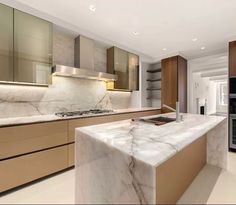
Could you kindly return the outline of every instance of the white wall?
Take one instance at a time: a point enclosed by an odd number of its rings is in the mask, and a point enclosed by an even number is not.
[[[209,56],[204,57],[190,60],[188,60],[188,80],[187,78],[188,84],[187,92],[188,98],[188,104],[187,108],[189,113],[196,113],[196,98],[199,94],[200,93],[196,94],[194,79],[195,74],[199,73],[201,71],[210,71],[215,69],[226,68],[228,67],[228,54],[226,53],[220,53],[220,54]],[[214,87],[212,83],[207,86],[207,81],[204,82],[204,79],[202,87],[209,87],[208,88],[209,92],[213,92],[213,94],[212,95],[207,97],[209,101],[208,111],[209,113],[214,111],[215,108],[216,110],[215,104],[210,102],[215,101],[216,103],[216,92],[214,95],[213,87]],[[206,93],[201,95],[206,97]],[[205,91],[203,90],[202,90],[203,93]],[[199,90],[203,89],[199,88]],[[216,91],[216,86],[215,89]]]
[[[195,73],[194,75],[193,73],[193,82],[192,80],[193,86],[193,102],[194,104],[192,110],[193,113],[197,113],[197,103],[196,99],[199,98],[200,101],[199,102],[200,106],[204,106],[205,104],[205,99],[207,102],[207,109],[206,114],[211,114],[216,113],[216,83],[215,83],[211,81],[207,78],[202,78],[199,73]]]

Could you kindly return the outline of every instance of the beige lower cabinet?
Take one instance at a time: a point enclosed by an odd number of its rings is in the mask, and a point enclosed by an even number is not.
[[[43,151],[14,158],[7,160],[0,161],[0,192],[2,192],[34,180],[48,175],[64,169],[68,167],[68,146],[63,146],[61,147],[55,148]]]
[[[74,143],[69,145],[68,146],[68,167],[74,166],[75,160],[75,144]]]
[[[41,123],[29,125],[0,128],[0,159],[8,158],[10,157],[19,155],[43,149],[60,145],[66,144],[68,140],[67,131],[67,121],[61,121],[59,122],[55,122]]]
[[[75,151],[75,144],[73,143],[75,138],[75,128],[80,127],[127,119],[150,115],[160,114],[160,110],[153,110],[151,111],[147,111],[131,113],[84,118],[72,120],[67,120],[52,122],[39,123],[28,125],[16,126],[0,128],[0,193],[16,187],[70,167],[74,167]]]

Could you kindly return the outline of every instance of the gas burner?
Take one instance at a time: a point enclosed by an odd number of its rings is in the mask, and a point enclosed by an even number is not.
[[[91,110],[75,111],[69,112],[65,112],[55,113],[55,115],[62,117],[80,116],[85,115],[85,116],[88,115],[93,115],[105,113],[110,113],[114,112],[113,110],[109,110],[93,109],[89,109]]]

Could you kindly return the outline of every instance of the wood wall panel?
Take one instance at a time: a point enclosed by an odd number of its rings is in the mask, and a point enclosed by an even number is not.
[[[178,56],[178,100],[180,103],[180,112],[185,113],[187,113],[187,60],[183,58],[180,56]]]

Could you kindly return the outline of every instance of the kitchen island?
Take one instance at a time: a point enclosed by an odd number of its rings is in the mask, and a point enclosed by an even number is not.
[[[85,204],[97,203],[104,204],[161,204],[165,203],[172,204],[176,203],[181,196],[206,163],[223,168],[227,167],[227,119],[223,117],[194,115],[195,114],[184,114],[182,122],[178,123],[174,121],[160,126],[145,122],[128,120],[103,124],[94,126],[80,128],[76,129],[76,185],[75,202]],[[175,117],[174,113],[162,115],[162,116]]]

